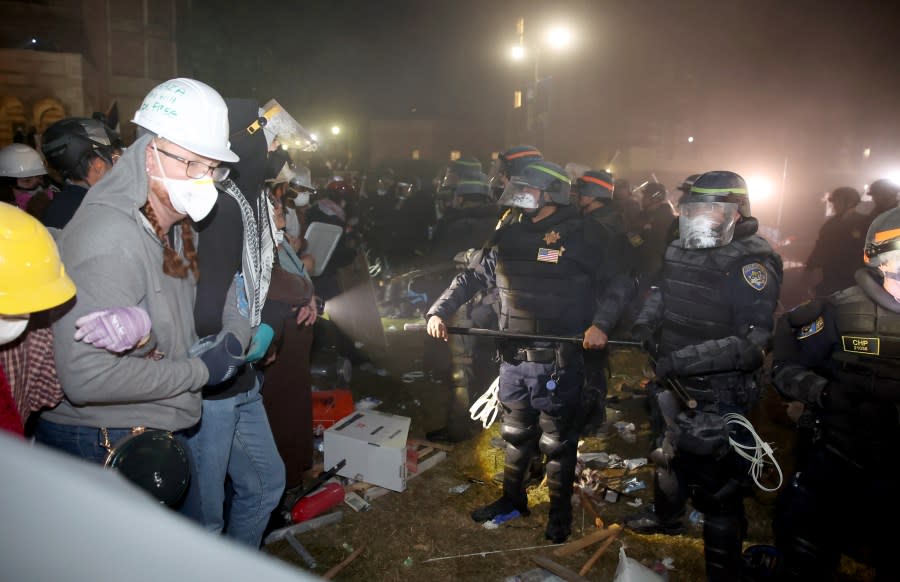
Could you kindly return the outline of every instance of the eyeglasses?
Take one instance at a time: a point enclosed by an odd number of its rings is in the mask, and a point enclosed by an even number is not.
[[[226,166],[211,166],[203,162],[193,160],[189,160],[156,147],[157,151],[186,165],[186,175],[192,179],[199,179],[203,178],[209,173],[215,182],[221,182],[227,178],[231,169]]]

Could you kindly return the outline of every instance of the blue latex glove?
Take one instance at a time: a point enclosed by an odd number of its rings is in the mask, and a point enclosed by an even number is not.
[[[210,336],[200,341],[200,345],[211,345],[208,349],[199,354],[199,358],[207,367],[209,374],[207,385],[216,385],[226,381],[233,377],[245,362],[240,342],[234,334],[230,332],[220,339],[215,336]]]
[[[253,337],[246,356],[246,361],[251,364],[261,359],[266,353],[274,337],[274,331],[267,323],[262,323],[257,329]]]

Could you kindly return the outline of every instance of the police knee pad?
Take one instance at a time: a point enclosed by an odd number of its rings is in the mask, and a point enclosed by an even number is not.
[[[541,452],[547,455],[548,459],[552,460],[561,458],[567,451],[570,447],[569,441],[562,439],[555,435],[545,433],[541,435],[539,442],[539,448]]]
[[[500,437],[510,445],[517,447],[532,441],[537,435],[536,427],[523,427],[504,423],[500,429]]]

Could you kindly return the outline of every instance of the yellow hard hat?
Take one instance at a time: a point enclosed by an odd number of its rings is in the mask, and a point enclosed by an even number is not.
[[[35,218],[13,205],[0,202],[0,314],[7,315],[27,314],[52,308],[65,302],[75,295],[76,289],[74,283],[66,274],[54,240],[48,230]]]

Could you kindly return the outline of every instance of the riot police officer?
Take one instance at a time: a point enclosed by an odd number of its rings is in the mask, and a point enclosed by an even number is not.
[[[804,304],[780,318],[776,332],[772,382],[784,397],[803,403],[813,420],[813,440],[798,463],[789,485],[778,497],[775,522],[776,543],[783,557],[783,578],[787,580],[827,580],[835,574],[842,552],[852,553],[864,546],[869,550],[877,572],[876,579],[892,578],[895,547],[893,536],[880,534],[881,526],[898,523],[897,491],[900,486],[900,420],[897,407],[900,397],[900,282],[900,209],[895,208],[878,216],[867,231],[864,254],[867,265],[855,273],[856,285],[819,300]],[[861,511],[846,504],[847,490],[860,488],[870,509]]]
[[[570,205],[570,181],[562,167],[548,161],[537,161],[510,179],[498,203],[511,207],[475,267],[460,274],[426,314],[429,335],[447,339],[445,320],[479,290],[497,286],[500,294],[499,329],[517,333],[571,336],[584,333],[583,348],[602,349],[619,314],[598,310],[599,294],[593,283],[603,252],[586,238],[584,224],[576,208]],[[547,457],[546,470],[550,495],[550,508],[546,537],[559,544],[571,534],[571,505],[578,436],[576,417],[583,381],[583,364],[580,347],[572,343],[527,340],[504,342],[501,347],[499,398],[503,408],[502,436],[507,443],[502,497],[470,514],[475,521],[482,522],[516,510],[525,515],[529,514],[525,480],[532,458],[542,451]]]
[[[448,171],[442,185],[442,194],[448,203],[436,227],[429,263],[436,265],[445,264],[452,269],[458,264],[467,266],[468,251],[480,251],[493,232],[498,220],[498,210],[490,195],[490,191],[486,176],[480,172],[480,162],[476,168],[467,160],[465,165],[452,162],[450,168],[459,168],[459,173]],[[449,350],[445,350],[445,344],[431,340],[426,344],[427,360],[435,364],[436,370],[450,386],[451,396],[445,426],[425,434],[429,440],[456,442],[469,438],[477,427],[469,418],[468,410],[474,398],[490,384],[497,374],[494,344],[491,338],[455,335],[449,339]],[[478,293],[455,314],[453,326],[497,329],[497,291],[486,289]],[[427,287],[430,297],[440,294],[446,284],[446,270],[440,270],[441,279],[431,278],[438,290],[432,293],[432,284]],[[417,281],[414,286],[420,289],[425,282]]]
[[[660,447],[650,455],[656,465],[655,513],[625,521],[628,527],[642,533],[676,533],[681,527],[685,501],[689,495],[695,508],[704,513],[705,572],[709,580],[736,580],[741,562],[741,547],[745,523],[742,498],[748,466],[729,446],[729,438],[746,442],[748,435],[724,422],[725,413],[745,414],[758,400],[761,367],[774,324],[773,319],[782,277],[782,260],[757,233],[758,223],[751,215],[746,184],[741,176],[729,171],[713,171],[701,175],[680,202],[679,237],[667,247],[660,284],[651,294],[638,317],[634,331],[635,339],[648,340],[655,329],[658,342],[656,369],[657,411],[668,427]],[[690,398],[696,402],[696,410],[683,406]]]
[[[619,295],[606,298],[626,305],[635,291],[634,280],[629,276],[633,259],[632,247],[627,238],[624,217],[620,209],[612,200],[614,184],[612,175],[605,171],[587,170],[582,176],[577,178],[573,189],[585,221],[586,235],[604,250],[603,264],[595,276],[599,288],[615,290]],[[607,379],[609,371],[608,354],[606,350],[585,352],[585,389],[583,397],[584,406],[582,411],[585,417],[583,434],[591,434],[605,422],[606,416]]]
[[[492,167],[489,178],[490,188],[497,198],[502,194],[511,177],[520,175],[527,166],[543,159],[543,155],[536,147],[528,145],[519,145],[510,148],[499,154]]]

